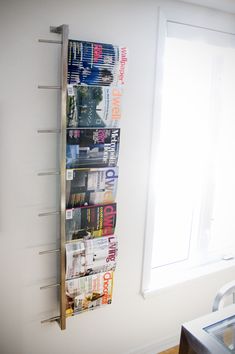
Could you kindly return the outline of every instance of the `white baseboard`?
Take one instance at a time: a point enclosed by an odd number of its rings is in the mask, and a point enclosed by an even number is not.
[[[179,335],[174,335],[174,336],[166,338],[160,341],[156,341],[148,344],[149,345],[141,346],[142,347],[132,349],[132,350],[127,352],[126,354],[157,354],[160,352],[175,346],[179,344]]]

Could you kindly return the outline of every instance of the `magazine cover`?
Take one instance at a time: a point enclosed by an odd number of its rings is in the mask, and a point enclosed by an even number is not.
[[[115,227],[116,223],[116,203],[112,203],[112,204],[88,206],[66,210],[66,240],[71,241],[79,239],[88,239],[96,237],[105,236],[114,234]]]
[[[93,274],[101,272],[111,271],[115,271],[117,256],[118,248],[117,239],[115,235],[111,235],[109,236],[102,237],[94,239],[85,240],[85,256],[86,270],[88,274]]]
[[[83,240],[80,240],[75,243],[68,243],[64,246],[66,246],[66,279],[70,279],[75,277],[84,276],[86,273],[86,263],[85,248],[85,244]]]
[[[112,300],[113,282],[113,274],[112,270],[107,272],[90,275],[85,277],[83,277],[65,281],[66,295],[66,315],[71,316],[89,310],[99,307],[111,304]]]
[[[120,129],[90,129],[67,129],[66,163],[66,168],[70,168],[101,167],[113,167],[117,165],[119,149],[120,135]]]
[[[121,105],[122,89],[117,87],[92,86],[68,85],[67,94],[67,128],[90,127],[118,127],[121,116]]]
[[[111,236],[100,237],[95,239],[85,240],[81,240],[71,243],[66,243],[66,280],[70,279],[83,276],[104,272],[109,271],[114,271],[116,266],[117,252],[118,250],[117,239],[115,235],[109,235]]]
[[[101,168],[79,169],[68,169],[66,172],[66,208],[68,209],[82,206],[87,205],[104,204],[111,203],[115,202],[117,190],[118,176],[118,167],[110,167],[108,168]]]
[[[69,40],[68,47],[68,83],[73,84],[103,86],[117,85],[118,86],[123,85],[125,81],[127,62],[127,49],[126,47],[109,44],[90,42],[85,41]]]

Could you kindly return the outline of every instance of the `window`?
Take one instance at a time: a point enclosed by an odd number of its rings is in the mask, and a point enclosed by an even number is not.
[[[161,16],[157,68],[156,110],[153,137],[149,192],[146,227],[146,243],[143,285],[143,291],[147,292],[154,288],[161,288],[209,271],[235,264],[235,99],[235,34],[172,21],[165,21]]]

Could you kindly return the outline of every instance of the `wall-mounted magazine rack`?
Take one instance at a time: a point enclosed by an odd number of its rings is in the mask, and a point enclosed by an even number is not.
[[[60,210],[48,213],[40,213],[39,216],[60,215],[60,248],[58,249],[40,252],[40,255],[57,252],[60,256],[60,282],[56,284],[52,284],[40,288],[45,289],[52,287],[60,287],[60,315],[42,321],[42,323],[57,321],[59,324],[62,331],[66,328],[66,306],[65,283],[65,216],[66,204],[65,200],[66,188],[65,170],[66,160],[66,106],[67,84],[67,68],[68,46],[68,37],[69,29],[68,25],[64,24],[58,27],[50,27],[50,32],[61,35],[61,40],[49,40],[39,39],[39,42],[46,43],[57,44],[61,45],[61,86],[47,86],[39,85],[38,89],[51,89],[60,90],[61,94],[60,124],[61,129],[43,130],[39,130],[38,133],[60,133],[60,171],[42,173],[38,175],[60,175],[60,199],[61,201]]]
[[[117,254],[117,238],[115,234],[117,204],[115,202],[117,189],[118,171],[117,163],[119,151],[120,135],[119,121],[121,116],[121,102],[127,58],[127,48],[109,44],[80,41],[68,39],[68,25],[62,25],[58,27],[50,27],[51,32],[61,35],[61,40],[39,40],[40,42],[57,44],[61,45],[61,86],[38,86],[39,89],[55,89],[61,92],[60,128],[43,130],[38,130],[38,133],[54,133],[60,135],[60,170],[53,172],[43,172],[38,175],[60,175],[60,209],[50,212],[39,213],[39,217],[54,215],[60,215],[60,248],[40,252],[40,255],[51,253],[57,253],[60,258],[60,275],[58,283],[42,286],[41,290],[56,287],[60,288],[60,315],[42,321],[42,323],[57,321],[63,331],[66,327],[66,318],[111,303],[112,299],[113,280]]]

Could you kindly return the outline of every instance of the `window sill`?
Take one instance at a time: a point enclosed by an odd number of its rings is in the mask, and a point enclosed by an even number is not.
[[[168,290],[173,287],[180,285],[189,281],[195,279],[208,275],[221,271],[234,267],[235,267],[235,258],[230,260],[222,260],[208,264],[195,267],[183,271],[178,270],[174,272],[170,271],[162,271],[164,270],[159,271],[159,267],[156,272],[156,268],[152,270],[151,279],[149,289],[142,291],[142,296],[146,299],[160,293],[165,290]]]

